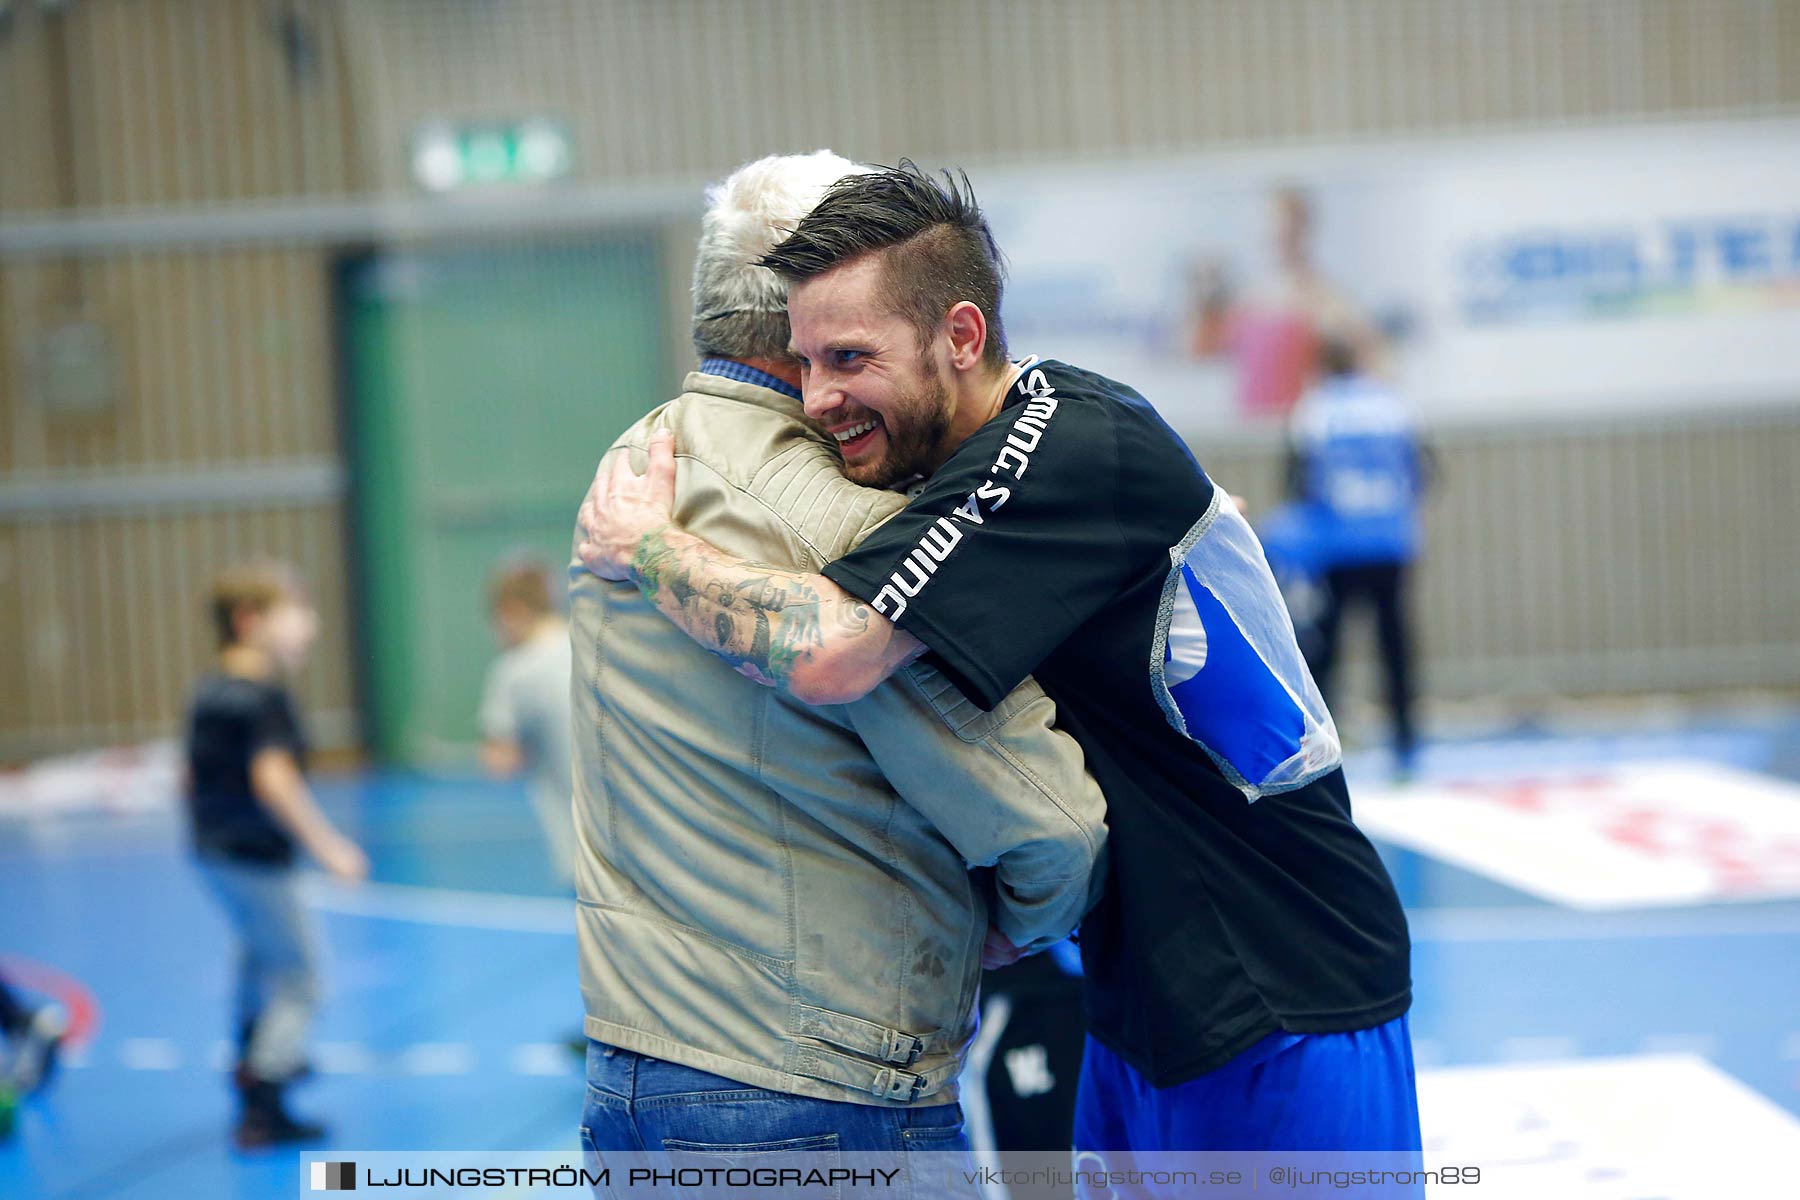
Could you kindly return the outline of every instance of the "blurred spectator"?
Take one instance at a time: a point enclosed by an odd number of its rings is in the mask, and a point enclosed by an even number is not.
[[[1421,444],[1411,410],[1393,391],[1360,369],[1358,347],[1349,340],[1329,337],[1320,347],[1321,380],[1295,408],[1290,424],[1289,487],[1297,502],[1285,520],[1300,533],[1270,540],[1305,543],[1288,559],[1298,559],[1320,585],[1320,607],[1311,639],[1302,639],[1315,680],[1329,702],[1343,616],[1347,608],[1366,604],[1373,607],[1399,770],[1410,772],[1416,749],[1413,682],[1413,643],[1408,600],[1411,566],[1421,547],[1419,504],[1429,478],[1429,456]]]
[[[1313,263],[1311,249],[1312,213],[1305,192],[1288,186],[1274,192],[1271,201],[1276,272],[1236,297],[1217,261],[1200,264],[1195,273],[1197,315],[1191,333],[1191,349],[1201,358],[1228,353],[1235,362],[1240,412],[1247,416],[1283,416],[1289,413],[1316,375],[1320,340],[1329,335],[1349,340],[1368,364],[1379,350],[1379,336],[1352,301],[1321,276]]]
[[[983,1102],[970,1105],[972,1128],[982,1112],[987,1126],[981,1140],[999,1151],[1066,1151],[1073,1143],[1077,1088],[1085,1045],[1080,950],[1073,942],[1062,941],[1043,954],[1029,956],[983,975],[980,1035],[962,1082],[965,1096],[979,1092]],[[1010,1187],[1014,1200],[1054,1194],[1050,1188],[1022,1190],[1017,1182]]]
[[[336,878],[354,881],[366,877],[369,864],[362,850],[337,830],[320,810],[304,777],[308,745],[287,683],[305,663],[317,633],[317,616],[293,574],[283,566],[259,565],[230,569],[215,582],[211,608],[221,646],[217,669],[197,683],[189,709],[186,740],[189,804],[198,863],[237,934],[237,1083],[242,1109],[233,1137],[241,1149],[323,1137],[323,1127],[294,1119],[283,1102],[285,1087],[305,1072],[305,1036],[319,1001],[316,933],[300,898],[294,862],[299,846]]]
[[[0,1060],[0,1091],[14,1098],[31,1095],[46,1084],[54,1072],[58,1053],[68,1023],[61,1006],[53,1003],[30,1007],[0,978],[0,1035],[4,1036],[6,1054]]]
[[[545,838],[555,876],[565,887],[573,887],[573,834],[570,753],[570,685],[572,662],[568,627],[552,599],[549,568],[536,560],[522,559],[503,564],[495,573],[490,589],[491,614],[496,635],[504,649],[489,669],[480,712],[483,766],[491,775],[505,779],[528,771],[534,809]]]

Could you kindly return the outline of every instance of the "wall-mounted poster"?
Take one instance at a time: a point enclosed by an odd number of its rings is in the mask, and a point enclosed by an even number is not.
[[[1004,315],[1014,349],[1068,359],[1133,384],[1181,423],[1204,426],[1279,419],[1309,383],[1322,342],[1345,340],[1435,421],[1531,413],[1567,417],[1632,409],[1800,400],[1800,123],[1784,121],[1666,129],[1596,130],[1478,140],[996,173],[980,187],[1011,270]]]

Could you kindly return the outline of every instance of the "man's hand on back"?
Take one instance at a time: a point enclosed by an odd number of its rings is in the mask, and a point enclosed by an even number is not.
[[[675,496],[674,438],[671,432],[660,430],[650,436],[647,471],[640,475],[631,467],[629,451],[611,453],[602,460],[579,512],[578,522],[582,538],[577,550],[588,571],[605,580],[622,581],[630,578],[634,560],[646,535],[671,522]]]
[[[725,553],[673,522],[675,468],[673,434],[659,430],[649,439],[647,471],[641,475],[631,468],[628,454],[612,452],[603,460],[578,515],[581,538],[576,551],[587,570],[605,580],[634,582],[645,597],[696,642],[757,683],[778,688],[807,704],[842,704],[860,698],[896,670],[924,654],[925,646],[823,575],[748,562]]]
[[[1024,951],[1016,945],[995,927],[990,926],[987,931],[983,947],[981,961],[984,969],[991,970],[1011,965],[1023,957]]]

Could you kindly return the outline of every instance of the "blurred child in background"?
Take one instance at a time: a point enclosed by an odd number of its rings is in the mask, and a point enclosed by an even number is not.
[[[236,1016],[239,1059],[235,1075],[242,1110],[233,1136],[240,1149],[319,1138],[323,1127],[294,1119],[285,1106],[284,1090],[305,1068],[305,1038],[319,1000],[316,936],[297,887],[296,849],[303,849],[332,876],[352,882],[366,877],[369,864],[362,850],[334,827],[317,805],[304,776],[308,746],[288,683],[304,664],[316,635],[317,617],[293,573],[277,565],[252,565],[229,570],[214,583],[210,607],[221,646],[216,670],[198,682],[189,707],[186,734],[189,806],[199,866],[238,937]]]
[[[555,877],[566,888],[573,888],[573,829],[570,762],[571,682],[572,659],[568,627],[552,597],[549,567],[535,559],[521,558],[507,561],[494,574],[490,589],[491,614],[496,634],[504,649],[489,669],[480,712],[483,765],[491,776],[504,779],[528,772],[533,806],[544,835]]]

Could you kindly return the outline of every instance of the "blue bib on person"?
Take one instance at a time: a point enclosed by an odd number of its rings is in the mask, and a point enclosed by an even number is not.
[[[1302,497],[1314,543],[1314,563],[1324,567],[1414,559],[1420,546],[1419,502],[1421,487],[1417,431],[1408,407],[1385,386],[1365,376],[1338,376],[1318,384],[1296,408],[1292,421],[1295,450],[1300,459]]]

